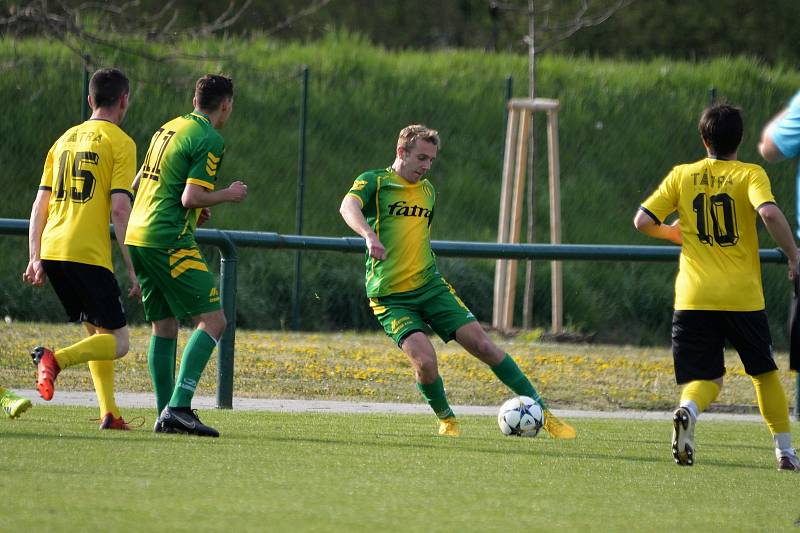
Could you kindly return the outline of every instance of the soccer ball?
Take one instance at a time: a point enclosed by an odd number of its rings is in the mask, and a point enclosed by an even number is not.
[[[504,435],[511,436],[516,436],[535,437],[539,432],[543,426],[544,420],[544,415],[543,410],[539,403],[527,396],[519,396],[508,400],[500,407],[498,415],[498,423],[501,431]]]

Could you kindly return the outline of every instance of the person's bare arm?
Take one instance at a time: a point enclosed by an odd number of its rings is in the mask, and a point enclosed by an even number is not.
[[[199,185],[190,183],[186,185],[182,194],[181,199],[182,204],[186,209],[197,208],[205,208],[227,202],[239,203],[247,196],[247,185],[240,181],[235,181],[227,188],[216,191],[211,191]]]
[[[342,217],[347,224],[352,230],[365,239],[368,252],[371,257],[381,260],[385,259],[387,254],[385,248],[367,222],[361,210],[361,202],[354,196],[350,195],[346,195],[342,202],[339,210]]]
[[[772,138],[772,132],[777,122],[783,119],[788,112],[788,108],[780,112],[771,120],[767,124],[762,131],[760,140],[758,146],[758,150],[761,155],[766,161],[773,162],[784,159],[784,155],[780,151],[775,144]]]
[[[46,276],[41,261],[41,243],[43,231],[48,218],[48,207],[51,194],[51,190],[39,189],[33,204],[29,224],[29,261],[23,276],[23,281],[35,286],[41,286],[45,284]]]
[[[679,220],[674,221],[671,225],[659,224],[648,214],[641,210],[637,210],[633,223],[637,230],[651,237],[667,240],[682,246],[682,236],[680,231]]]
[[[797,275],[798,263],[800,256],[790,227],[785,217],[780,209],[777,205],[770,203],[759,205],[758,212],[768,231],[787,257],[789,271],[788,275],[789,279],[793,279]]]
[[[131,204],[129,196],[124,193],[112,193],[111,198],[112,204],[111,217],[117,242],[127,270],[130,287],[128,294],[129,298],[136,298],[141,299],[141,289],[133,267],[127,247],[124,243],[129,219],[131,211]]]

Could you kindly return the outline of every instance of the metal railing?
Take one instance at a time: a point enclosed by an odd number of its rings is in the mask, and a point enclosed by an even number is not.
[[[236,286],[237,280],[238,246],[277,249],[331,251],[363,253],[365,248],[364,240],[356,237],[328,237],[297,235],[285,235],[269,232],[209,229],[200,228],[196,232],[197,243],[217,246],[220,252],[221,302],[227,321],[227,327],[219,342],[217,385],[217,408],[232,409],[234,368],[234,350],[236,326]],[[680,254],[680,246],[633,246],[611,245],[543,244],[519,244],[481,243],[457,241],[432,241],[432,248],[438,256],[498,259],[566,260],[646,261],[657,262],[676,261]],[[28,235],[28,220],[0,218],[0,235]],[[786,263],[786,258],[780,249],[760,249],[759,254],[762,263]],[[797,373],[795,415],[800,421],[800,373]],[[110,228],[110,235],[114,239],[115,233]]]

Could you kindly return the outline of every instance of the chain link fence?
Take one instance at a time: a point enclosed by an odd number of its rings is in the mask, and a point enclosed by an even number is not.
[[[132,82],[131,107],[122,128],[136,141],[140,163],[154,130],[173,117],[190,111],[195,79],[209,71],[233,76],[236,94],[233,116],[223,131],[227,152],[219,176],[221,187],[238,178],[249,184],[249,197],[241,204],[215,207],[209,227],[293,234],[298,230],[298,180],[303,176],[302,229],[308,235],[338,236],[352,234],[337,213],[340,202],[355,177],[363,171],[392,165],[397,134],[408,123],[424,123],[441,131],[442,148],[430,174],[439,195],[432,237],[443,240],[495,241],[503,157],[508,76],[513,76],[517,97],[527,93],[524,59],[488,69],[464,54],[433,58],[420,54],[341,53],[309,60],[303,159],[300,155],[304,63],[295,57],[277,57],[265,67],[252,58],[272,51],[254,46],[246,56],[234,54],[160,62],[113,53],[90,55],[88,70],[113,64],[126,72]],[[747,133],[740,155],[743,160],[758,161],[754,146],[762,123],[791,95],[791,80],[778,83],[763,76],[759,66],[746,63],[713,64],[698,73],[685,66],[611,65],[561,58],[541,64],[536,94],[560,100],[562,242],[588,244],[655,244],[634,232],[630,221],[636,208],[674,164],[704,157],[695,126],[712,81],[720,95],[745,108]],[[66,51],[33,52],[20,45],[0,53],[0,96],[14,108],[13,119],[0,124],[0,164],[6,171],[0,217],[28,218],[48,146],[67,128],[80,121],[84,58]],[[327,330],[377,327],[363,292],[363,256],[325,252],[303,253],[299,292],[294,300],[296,252],[240,250],[237,324],[243,328]],[[597,334],[600,340],[664,343],[668,337],[675,265],[573,262],[564,264],[565,323],[570,330]],[[0,313],[27,320],[60,320],[63,314],[51,290],[35,290],[18,282],[28,257],[24,241],[14,238],[0,239]],[[482,321],[491,321],[494,261],[439,258],[440,269]],[[548,217],[544,120],[536,117],[536,216],[538,242],[546,242]],[[777,339],[782,334],[788,290],[782,269],[765,267],[765,287]],[[538,328],[550,325],[550,267],[542,262],[536,267],[533,322]],[[794,219],[792,168],[769,169],[775,191],[790,220]],[[140,305],[126,301],[131,321],[142,320]],[[522,268],[519,279],[517,320],[521,320]],[[216,269],[218,253],[205,248],[208,261]]]

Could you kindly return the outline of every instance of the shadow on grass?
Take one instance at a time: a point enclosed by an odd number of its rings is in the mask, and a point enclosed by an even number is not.
[[[437,450],[448,449],[454,454],[461,455],[483,454],[501,456],[512,456],[520,458],[542,457],[556,459],[567,459],[576,463],[590,461],[608,462],[613,461],[644,464],[668,464],[673,462],[668,450],[663,457],[629,454],[629,452],[641,448],[643,444],[664,444],[664,441],[619,439],[603,439],[612,442],[623,442],[627,444],[626,448],[619,453],[605,454],[587,451],[580,446],[580,440],[572,441],[559,441],[548,437],[532,439],[514,439],[531,443],[523,448],[509,448],[507,443],[491,446],[479,445],[486,440],[478,438],[458,437],[458,445],[452,438],[433,436],[364,433],[341,439],[333,438],[300,436],[234,435],[231,439],[249,441],[269,441],[283,445],[300,444],[317,444],[321,445],[383,449],[389,448],[418,450],[423,449]],[[725,468],[735,468],[744,472],[761,471],[764,467],[753,464],[722,462],[707,458],[703,455],[702,465]],[[756,446],[729,446],[740,448],[762,449]],[[476,444],[464,448],[463,443]],[[400,442],[396,439],[409,439]]]

